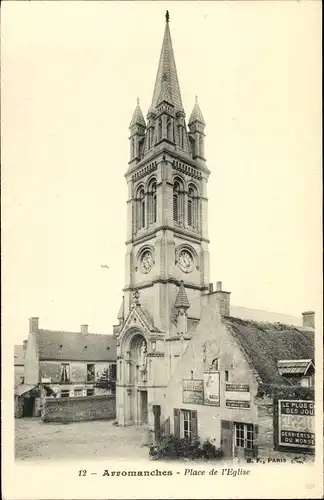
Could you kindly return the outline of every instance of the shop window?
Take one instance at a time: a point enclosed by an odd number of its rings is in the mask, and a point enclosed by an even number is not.
[[[62,399],[64,397],[70,397],[70,391],[68,390],[61,390],[61,395]]]
[[[60,379],[61,383],[66,383],[70,382],[70,365],[65,363],[63,364],[61,364],[61,372]]]
[[[87,382],[91,382],[95,381],[95,365],[93,364],[87,364]]]

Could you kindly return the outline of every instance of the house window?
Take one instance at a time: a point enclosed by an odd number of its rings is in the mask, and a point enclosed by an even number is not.
[[[252,424],[235,423],[235,446],[239,448],[243,448],[249,450],[253,450],[254,448],[254,433],[253,424]]]
[[[225,382],[228,382],[229,380],[229,371],[227,370],[225,370]]]
[[[87,396],[93,396],[94,394],[94,389],[90,389],[89,387],[86,392]]]
[[[181,426],[181,437],[191,440],[191,412],[188,410],[182,410],[181,415],[181,421],[182,419]]]
[[[24,377],[20,377],[20,384],[23,384],[24,382]]]
[[[70,365],[65,363],[66,364],[61,364],[61,369],[60,382],[62,383],[66,383],[70,382]]]
[[[95,365],[93,364],[87,364],[87,382],[91,382],[95,381]]]
[[[79,397],[83,395],[83,390],[81,389],[74,389],[74,396],[75,396]]]
[[[61,390],[61,395],[62,399],[64,397],[70,397],[70,391],[68,390]]]

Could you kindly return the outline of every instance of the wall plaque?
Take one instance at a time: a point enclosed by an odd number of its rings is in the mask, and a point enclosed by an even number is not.
[[[203,380],[184,379],[182,383],[183,403],[203,404],[204,395],[204,389]]]

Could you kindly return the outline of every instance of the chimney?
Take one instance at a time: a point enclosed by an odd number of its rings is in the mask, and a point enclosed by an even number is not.
[[[313,311],[307,311],[302,313],[303,321],[303,327],[315,328],[315,312]]]
[[[83,324],[82,326],[81,324],[81,333],[83,334],[87,334],[88,332],[88,326],[87,324]]]
[[[39,318],[37,317],[32,317],[30,318],[29,319],[29,332],[32,333],[36,333],[38,331],[39,327]]]
[[[223,316],[229,316],[230,314],[230,292],[223,291],[222,288],[222,282],[217,280],[216,285],[216,289],[215,293],[217,302],[219,307],[219,311],[222,317]]]
[[[29,341],[25,340],[23,342],[23,350],[25,351],[27,347],[27,342]]]
[[[213,283],[209,283],[209,288],[208,286],[209,290],[209,293],[212,293],[213,291]]]

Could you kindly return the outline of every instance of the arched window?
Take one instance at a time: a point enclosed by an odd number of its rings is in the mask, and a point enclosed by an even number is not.
[[[167,138],[170,142],[171,141],[173,140],[172,135],[172,122],[170,118],[168,118],[167,123]]]
[[[135,143],[134,139],[132,139],[131,144],[131,158],[132,160],[135,156]]]
[[[148,222],[151,223],[155,223],[157,219],[157,188],[155,179],[150,183],[148,191]]]
[[[188,190],[187,211],[187,218],[188,226],[192,227],[193,228],[197,228],[198,218],[198,195],[196,187],[194,185],[190,185]]]
[[[183,220],[183,213],[184,211],[183,208],[184,192],[183,183],[179,180],[177,178],[174,182],[173,191],[173,220],[176,222],[181,223]]]
[[[145,227],[145,196],[144,189],[141,189],[139,195],[139,209],[140,207],[139,214],[139,227],[141,228]]]
[[[158,141],[162,140],[162,123],[161,118],[158,123]]]

